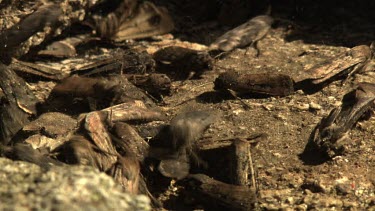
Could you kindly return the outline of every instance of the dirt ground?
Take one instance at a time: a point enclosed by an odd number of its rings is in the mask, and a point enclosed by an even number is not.
[[[375,117],[360,122],[351,130],[350,135],[352,141],[346,154],[324,162],[319,158],[319,154],[315,152],[302,156],[305,147],[312,131],[316,124],[334,108],[340,105],[343,95],[354,88],[358,82],[375,82],[374,73],[370,73],[366,75],[355,75],[343,86],[340,80],[333,83],[313,94],[305,94],[300,90],[290,96],[279,98],[243,99],[251,108],[247,109],[236,99],[225,99],[213,91],[213,81],[219,72],[230,71],[236,71],[250,73],[280,73],[289,75],[293,77],[298,76],[301,72],[318,63],[336,56],[353,46],[360,44],[369,44],[372,38],[367,36],[374,31],[375,24],[368,24],[368,20],[352,13],[343,14],[344,19],[324,22],[329,16],[317,19],[310,25],[303,21],[294,23],[307,25],[293,26],[282,22],[271,30],[269,34],[262,40],[258,44],[261,54],[258,58],[254,57],[255,53],[252,49],[238,49],[228,54],[225,58],[216,61],[214,72],[206,74],[202,80],[189,81],[173,95],[164,99],[169,107],[168,111],[172,117],[182,111],[193,109],[209,109],[220,113],[221,120],[216,122],[205,135],[219,139],[248,135],[261,132],[268,134],[267,138],[261,141],[252,151],[257,172],[256,178],[259,186],[259,208],[268,210],[277,209],[320,209],[375,209],[375,158],[373,152],[375,148],[374,136],[375,132]],[[215,33],[212,29],[202,40],[211,40]],[[288,15],[281,5],[279,17]],[[222,163],[212,162],[208,164],[212,166]],[[300,32],[296,33],[298,27],[303,27]],[[347,12],[348,8],[342,7],[342,11]],[[308,17],[309,11],[304,12]],[[314,13],[310,6],[310,13]],[[358,19],[349,19],[354,16]]]
[[[307,94],[300,90],[294,94],[286,97],[252,98],[242,99],[251,109],[246,108],[239,100],[226,98],[213,91],[213,82],[219,72],[234,71],[250,73],[280,73],[296,77],[303,71],[314,65],[331,58],[358,44],[369,44],[374,37],[368,36],[375,31],[375,25],[365,18],[360,16],[358,11],[348,12],[349,8],[335,8],[345,13],[336,20],[330,16],[312,19],[305,21],[296,21],[294,26],[282,21],[262,40],[257,44],[261,53],[256,59],[253,49],[237,49],[230,53],[223,59],[217,59],[213,72],[207,72],[203,79],[189,81],[174,94],[165,98],[167,112],[172,116],[182,111],[194,109],[212,110],[220,114],[221,118],[204,134],[213,138],[222,139],[239,136],[246,136],[256,133],[266,133],[267,137],[254,147],[252,153],[257,173],[256,177],[259,187],[259,208],[267,210],[300,210],[343,209],[354,210],[375,209],[375,158],[374,154],[375,144],[375,116],[357,123],[350,132],[351,142],[346,153],[331,160],[322,160],[317,152],[302,154],[316,124],[334,108],[340,105],[343,95],[354,88],[360,82],[375,82],[374,72],[363,75],[357,74],[342,86],[342,81],[334,82],[314,94]],[[284,17],[291,14],[280,5],[275,12],[278,17]],[[211,169],[220,164],[221,170],[225,171],[225,163],[217,163],[214,158],[209,164]],[[202,40],[210,40],[215,33],[212,29],[209,33],[201,32],[207,35]],[[305,14],[314,13],[314,8],[309,7]],[[298,27],[303,28],[296,33]]]
[[[221,139],[249,136],[256,133],[264,133],[268,135],[251,149],[259,191],[259,209],[266,210],[323,210],[338,210],[342,209],[355,210],[375,209],[375,116],[362,120],[356,124],[350,132],[351,143],[346,153],[331,160],[322,160],[317,152],[303,153],[312,131],[319,121],[334,108],[340,105],[343,95],[356,87],[359,82],[375,82],[375,72],[353,75],[343,86],[341,80],[333,82],[316,93],[308,94],[300,90],[289,96],[281,97],[246,98],[242,99],[250,108],[246,108],[239,100],[214,91],[214,80],[221,72],[232,71],[251,73],[281,73],[295,77],[310,67],[345,52],[348,48],[361,44],[369,45],[374,38],[375,24],[359,10],[351,10],[347,7],[336,7],[337,14],[311,18],[320,9],[309,5],[304,7],[305,11],[293,14],[298,8],[294,4],[285,5],[278,3],[273,8],[273,16],[284,20],[277,21],[267,36],[257,44],[261,55],[256,58],[254,49],[237,49],[227,54],[224,58],[216,59],[213,70],[205,73],[201,79],[184,81],[181,87],[181,81],[173,81],[173,86],[178,88],[169,96],[164,96],[164,102],[160,106],[170,118],[183,111],[198,110],[207,110],[219,114],[220,119],[209,128],[204,135],[205,138]],[[184,16],[183,20],[177,20],[177,29],[173,40],[161,41],[146,41],[138,45],[152,52],[153,46],[161,47],[161,43],[175,42],[185,46],[204,49],[207,44],[230,27],[224,27],[214,19],[192,20],[184,23],[192,28],[183,30],[181,21],[189,20]],[[207,158],[209,166],[207,172],[217,179],[226,181],[227,163],[220,161],[225,152]],[[51,83],[30,84],[40,97],[44,91],[54,87]],[[173,184],[168,194],[178,197],[183,192],[178,184]],[[170,202],[168,209],[176,209],[177,204]],[[166,202],[171,199],[165,198]],[[213,171],[224,171],[219,173]]]

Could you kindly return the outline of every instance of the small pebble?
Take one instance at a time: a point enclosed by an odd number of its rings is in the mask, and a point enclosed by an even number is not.
[[[301,111],[305,111],[309,110],[310,107],[309,104],[304,103],[302,104],[295,104],[294,107],[299,110]]]
[[[321,105],[317,104],[318,103],[311,102],[309,105],[310,108],[314,110],[320,110],[322,108]]]

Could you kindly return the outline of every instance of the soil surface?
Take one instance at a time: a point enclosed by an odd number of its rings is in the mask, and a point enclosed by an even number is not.
[[[314,65],[339,55],[351,47],[361,44],[369,44],[374,38],[375,24],[361,14],[367,9],[351,7],[347,5],[335,7],[321,3],[322,7],[301,3],[303,12],[298,12],[298,5],[283,3],[273,4],[273,18],[285,19],[278,21],[265,38],[259,41],[260,56],[256,58],[254,49],[237,49],[229,53],[225,57],[216,60],[214,72],[207,72],[203,79],[188,81],[171,96],[164,98],[171,117],[182,111],[193,109],[213,110],[221,115],[221,120],[214,123],[205,135],[217,139],[246,136],[256,133],[266,133],[268,137],[253,148],[252,153],[257,173],[256,177],[259,187],[259,208],[268,210],[279,209],[294,210],[319,209],[375,209],[375,158],[374,154],[375,144],[375,116],[358,122],[350,132],[351,142],[346,153],[331,160],[323,160],[318,153],[302,154],[312,131],[319,121],[334,108],[340,105],[343,95],[356,87],[359,82],[375,82],[375,72],[351,76],[346,83],[335,81],[316,93],[307,94],[300,90],[292,95],[280,98],[271,97],[241,99],[251,108],[247,108],[239,100],[227,98],[213,91],[213,82],[219,72],[232,71],[251,73],[281,73],[295,77]],[[215,27],[214,29],[191,32],[193,40],[206,44],[224,27]],[[225,171],[226,163],[217,162],[222,154],[215,159],[210,158],[209,166],[217,171]],[[210,25],[206,21],[206,25],[200,24],[202,30]],[[218,177],[216,172],[209,176]],[[285,22],[286,18],[293,22]]]
[[[359,82],[375,82],[375,73],[357,74],[349,78],[344,84],[342,80],[335,81],[315,93],[305,93],[300,90],[289,96],[283,97],[249,97],[239,100],[220,92],[213,91],[214,81],[218,74],[227,71],[234,71],[250,73],[280,73],[295,77],[314,65],[337,56],[354,46],[361,44],[369,45],[375,37],[375,19],[365,15],[367,5],[352,10],[346,5],[322,9],[318,6],[305,4],[297,5],[286,1],[285,5],[281,3],[274,3],[272,14],[273,18],[279,18],[266,37],[258,42],[259,57],[253,48],[237,49],[215,59],[214,69],[205,73],[201,79],[173,82],[174,92],[169,96],[164,96],[164,102],[159,105],[167,114],[169,119],[184,111],[197,110],[204,110],[217,113],[220,117],[204,134],[204,138],[221,139],[250,136],[257,133],[264,133],[268,135],[252,148],[252,153],[259,194],[258,208],[266,210],[347,209],[375,209],[375,116],[361,120],[350,131],[351,142],[346,153],[330,160],[323,160],[318,153],[303,153],[312,131],[322,118],[328,115],[331,110],[340,105],[343,95],[354,89]],[[234,26],[225,26],[218,18],[219,14],[207,14],[203,17],[203,12],[192,9],[185,11],[178,7],[181,3],[169,3],[164,4],[176,18],[176,32],[159,38],[162,40],[147,40],[134,43],[134,47],[140,50],[144,49],[151,53],[164,46],[177,45],[198,50],[205,50],[211,41]],[[228,165],[223,158],[226,152],[205,152],[203,158],[207,160],[209,167],[203,171],[216,179],[226,182],[231,179],[226,177]],[[177,198],[183,194],[182,186],[172,182],[169,189],[157,197],[169,204],[167,209],[178,209]],[[49,82],[29,83],[32,88],[41,99],[45,98],[55,83]],[[112,49],[100,48],[102,52],[107,53]],[[186,201],[195,209],[200,207]],[[247,18],[255,15],[250,13],[243,16]],[[58,66],[63,64],[47,63]],[[197,13],[189,15],[189,11]],[[194,8],[193,2],[189,5]]]

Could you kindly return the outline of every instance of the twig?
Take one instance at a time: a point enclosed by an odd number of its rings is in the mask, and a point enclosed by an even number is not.
[[[236,95],[236,94],[233,90],[229,89],[227,89],[230,94],[235,98],[241,102],[245,108],[245,110],[250,110],[251,108],[251,106],[244,101]]]
[[[256,182],[254,167],[254,163],[253,163],[251,151],[251,146],[248,151],[249,163],[250,170],[251,182],[252,180],[251,187],[253,187],[254,188],[256,193],[258,192],[258,186]]]

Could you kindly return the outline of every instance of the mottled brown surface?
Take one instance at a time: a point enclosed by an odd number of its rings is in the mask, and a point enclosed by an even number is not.
[[[375,38],[373,34],[375,26],[371,21],[371,16],[366,5],[362,5],[362,9],[339,6],[321,10],[315,5],[304,5],[305,1],[296,5],[273,3],[273,17],[287,19],[294,22],[278,21],[264,38],[257,43],[261,54],[256,58],[256,51],[252,48],[235,50],[215,60],[212,71],[205,72],[201,79],[172,82],[173,90],[171,96],[164,96],[164,102],[158,105],[167,113],[168,121],[181,112],[195,110],[210,110],[221,117],[204,133],[204,139],[230,139],[238,136],[245,137],[258,133],[266,133],[268,137],[261,140],[252,150],[253,161],[259,190],[258,207],[265,210],[282,208],[299,209],[349,208],[364,209],[374,208],[375,200],[375,115],[369,116],[359,121],[349,133],[351,139],[346,154],[325,161],[317,152],[303,153],[314,127],[335,107],[340,106],[342,97],[357,86],[359,82],[375,83],[375,75],[374,70],[353,75],[343,85],[341,80],[335,81],[317,91],[311,92],[298,90],[293,94],[283,97],[243,98],[242,102],[224,93],[214,91],[214,81],[221,72],[235,71],[252,74],[284,74],[294,78],[299,76],[306,70],[328,59],[333,59],[357,45],[369,45]],[[133,43],[135,49],[144,50],[151,53],[163,47],[175,45],[204,51],[208,45],[227,30],[217,19],[219,14],[212,14],[213,9],[203,17],[198,17],[204,13],[197,9],[189,16],[185,10],[181,12],[178,3],[166,3],[176,21],[176,29],[173,40],[169,36],[159,37],[160,41],[150,40]],[[201,208],[200,203],[186,196],[184,187],[177,183],[155,179],[160,186],[170,186],[160,193],[151,191],[158,198],[165,202],[165,209],[175,209],[186,207]],[[230,166],[225,160],[227,152],[223,149],[211,152],[207,150],[202,157],[208,164],[208,169],[193,173],[205,173],[218,180],[229,183],[228,173]],[[40,99],[45,99],[49,90],[53,87],[49,82],[36,82],[29,85]],[[49,65],[66,70],[88,59],[81,55],[64,63],[43,61]],[[86,51],[85,55],[95,52],[90,58],[100,55],[110,57],[114,50],[99,46]],[[192,2],[181,9],[187,8],[195,6]],[[224,17],[225,11],[220,11],[220,18]],[[202,3],[201,7],[211,8]],[[199,42],[207,46],[193,43]]]

